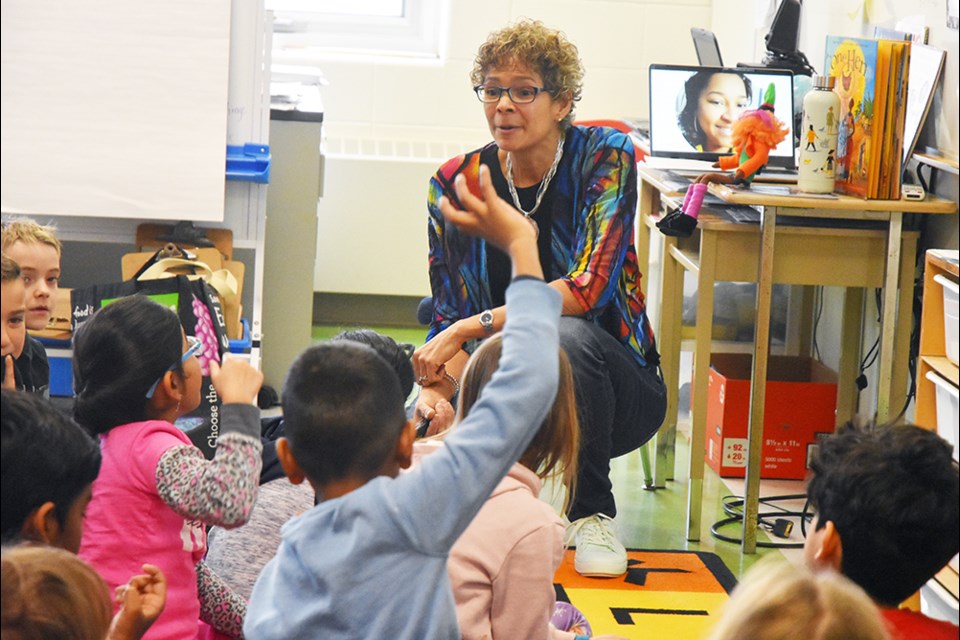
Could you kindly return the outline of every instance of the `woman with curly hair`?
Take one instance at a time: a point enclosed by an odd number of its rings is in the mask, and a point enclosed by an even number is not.
[[[562,294],[561,344],[571,360],[583,436],[576,493],[567,511],[577,548],[576,569],[587,575],[620,575],[626,571],[626,552],[610,528],[616,509],[609,473],[610,459],[635,450],[655,434],[665,414],[665,389],[659,372],[653,332],[646,314],[632,232],[637,203],[635,151],[627,134],[608,128],[573,125],[574,106],[581,96],[583,70],[576,47],[560,32],[526,19],[491,34],[478,51],[471,75],[472,87],[483,107],[493,142],[446,162],[431,179],[428,196],[429,266],[433,306],[428,341],[414,353],[413,365],[421,391],[415,411],[430,422],[429,434],[445,429],[454,415],[450,403],[467,360],[477,343],[502,328],[505,316],[504,293],[512,275],[507,255],[481,240],[465,236],[446,223],[439,210],[442,197],[460,207],[454,184],[460,180],[478,194],[480,167],[485,165],[498,197],[515,207],[537,226],[540,261],[548,282]]]

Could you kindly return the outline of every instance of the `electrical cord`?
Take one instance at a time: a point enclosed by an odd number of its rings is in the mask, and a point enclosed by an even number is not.
[[[776,511],[758,512],[758,526],[772,532],[775,525],[769,518],[799,518],[802,536],[806,538],[806,523],[811,521],[813,517],[806,494],[789,494],[760,498],[759,503]],[[717,540],[738,544],[742,544],[742,539],[726,535],[720,532],[721,528],[734,524],[743,522],[743,512],[744,498],[732,495],[722,497],[722,505],[724,513],[728,516],[716,522],[711,528],[711,533]],[[804,543],[794,543],[766,541],[757,541],[757,546],[765,548],[802,548]],[[803,511],[792,511],[776,505],[777,501],[794,500],[805,499]]]

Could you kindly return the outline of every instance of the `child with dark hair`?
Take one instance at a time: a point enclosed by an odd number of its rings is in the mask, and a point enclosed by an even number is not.
[[[0,441],[0,468],[2,472],[2,542],[6,544],[27,540],[62,547],[76,554],[80,545],[84,513],[91,496],[91,488],[101,466],[101,455],[98,443],[77,424],[40,396],[4,389],[2,393],[2,437]]]
[[[456,185],[463,212],[444,199],[440,205],[445,218],[463,232],[481,236],[505,252],[513,263],[513,280],[507,291],[508,312],[501,365],[470,414],[447,440],[444,449],[428,457],[411,473],[398,473],[410,464],[415,425],[405,418],[402,392],[395,373],[372,348],[347,341],[313,346],[298,357],[289,372],[283,394],[287,436],[278,442],[279,457],[292,482],[310,481],[320,502],[316,507],[286,524],[277,556],[266,566],[255,585],[244,627],[247,638],[341,637],[398,638],[459,638],[455,606],[446,567],[449,551],[506,472],[525,450],[551,406],[557,389],[560,295],[542,281],[534,228],[522,215],[496,195],[486,168],[481,170],[481,198],[472,194],[461,177]]]
[[[262,383],[262,374],[243,361],[228,356],[221,366],[210,360],[210,377],[223,402],[220,418],[220,436],[215,457],[208,461],[173,422],[199,406],[202,375],[197,357],[203,342],[185,335],[175,312],[143,296],[130,296],[111,303],[79,326],[74,341],[75,415],[82,426],[99,435],[103,462],[87,512],[80,554],[100,572],[112,588],[120,585],[146,558],[163,567],[171,583],[167,605],[151,631],[155,638],[193,638],[203,630],[201,621],[228,635],[240,636],[245,604],[200,562],[206,549],[205,525],[239,526],[248,519],[256,497],[260,467],[259,412],[252,402]]]
[[[106,583],[91,567],[75,555],[63,549],[41,545],[24,544],[2,550],[2,638],[12,640],[45,639],[68,640],[135,640],[141,638],[163,610],[166,596],[166,581],[161,571],[153,565],[144,565],[142,574],[135,576],[116,590],[114,599],[121,609],[113,616],[110,595]]]
[[[359,328],[343,330],[330,340],[351,340],[373,347],[397,373],[405,399],[410,397],[414,382],[414,374],[410,359],[415,348],[411,344],[400,344],[391,338],[370,329]],[[261,419],[261,441],[263,445],[263,463],[260,480],[262,485],[285,477],[284,473],[276,454],[276,441],[285,435],[284,420],[282,416]]]
[[[933,432],[912,425],[864,428],[849,425],[821,443],[818,455],[811,461],[812,477],[808,486],[808,499],[816,511],[816,522],[805,543],[805,555],[809,564],[837,569],[861,587],[879,605],[896,639],[957,639],[958,625],[932,619],[917,612],[897,609],[898,604],[917,591],[958,552],[960,545],[960,479],[950,444]]]
[[[249,600],[256,579],[266,562],[274,556],[281,539],[281,526],[290,519],[312,508],[315,504],[315,495],[308,483],[293,484],[284,476],[260,485],[258,499],[249,520],[244,526],[233,529],[214,527],[209,532],[206,563],[240,595]],[[331,343],[347,340],[372,347],[396,373],[401,386],[401,394],[405,397],[410,396],[414,383],[413,370],[410,361],[411,352],[405,345],[399,344],[390,337],[369,329],[353,329],[343,331],[330,339]],[[281,421],[278,438],[283,436],[283,429]],[[267,459],[265,442],[265,465]]]

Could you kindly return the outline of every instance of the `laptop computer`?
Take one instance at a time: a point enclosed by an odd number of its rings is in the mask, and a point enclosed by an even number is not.
[[[793,77],[789,71],[778,69],[754,68],[727,68],[658,64],[649,67],[649,117],[650,155],[654,157],[705,161],[708,165],[722,156],[731,153],[733,124],[743,111],[759,108],[768,87],[772,84],[775,90],[775,113],[788,129],[788,136],[771,152],[767,167],[774,173],[778,170],[791,172],[795,169]],[[663,162],[656,162],[655,166],[665,166]]]

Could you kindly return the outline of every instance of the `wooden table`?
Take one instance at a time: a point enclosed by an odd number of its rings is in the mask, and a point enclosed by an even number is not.
[[[903,232],[903,213],[954,213],[955,202],[932,198],[920,202],[867,200],[843,196],[834,199],[763,195],[735,190],[723,185],[711,185],[710,192],[731,204],[755,205],[761,212],[759,225],[737,224],[702,211],[697,231],[689,239],[665,237],[655,227],[663,200],[675,207],[683,198],[659,171],[641,167],[639,208],[636,244],[641,265],[648,264],[651,233],[663,242],[658,336],[668,397],[667,416],[658,438],[654,482],[659,487],[672,473],[677,413],[683,274],[686,269],[697,275],[698,283],[688,499],[687,539],[699,541],[706,424],[705,420],[713,309],[713,286],[716,281],[757,282],[744,514],[743,553],[755,553],[763,420],[770,339],[771,296],[773,283],[846,287],[841,338],[842,347],[838,397],[838,421],[854,415],[856,398],[854,383],[858,371],[864,288],[880,288],[883,292],[878,367],[878,422],[894,417],[897,401],[905,400],[917,232]],[[882,229],[854,229],[825,226],[777,226],[778,215],[872,221],[881,222]]]

